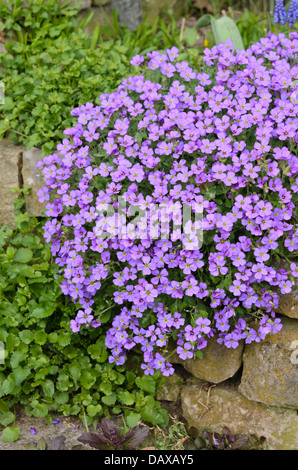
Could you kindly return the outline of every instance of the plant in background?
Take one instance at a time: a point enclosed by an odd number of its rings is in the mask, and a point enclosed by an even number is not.
[[[232,40],[235,48],[239,50],[243,50],[244,46],[242,38],[239,30],[235,21],[229,16],[225,13],[219,16],[217,12],[219,11],[214,8],[214,16],[209,13],[202,16],[199,19],[196,26],[199,29],[211,25],[213,37],[216,45]]]
[[[103,419],[101,422],[101,426],[102,433],[86,432],[78,438],[78,441],[98,450],[134,450],[145,440],[150,430],[146,427],[136,426],[123,434],[117,424],[111,420]]]
[[[92,37],[83,31],[90,18],[90,14],[80,24],[77,20],[78,8],[72,5],[64,6],[59,2],[51,0],[44,2],[37,0],[30,0],[28,8],[24,8],[24,1],[18,0],[11,9],[6,3],[0,2],[0,13],[2,20],[2,29],[7,40],[5,45],[8,52],[1,54],[1,64],[0,77],[5,87],[5,102],[0,108],[0,137],[8,136],[17,143],[23,143],[28,148],[35,146],[49,152],[63,136],[62,131],[65,124],[72,126],[71,109],[89,99],[95,100],[102,90],[108,91],[114,89],[131,67],[127,55],[128,48],[120,42],[107,41],[96,48],[99,38],[97,29]],[[56,132],[60,127],[60,135]]]
[[[62,435],[55,437],[50,443],[50,444],[47,443],[44,438],[40,438],[36,444],[30,444],[25,447],[25,450],[31,450],[29,451],[35,450],[39,450],[43,451],[48,450],[65,450],[65,443],[66,437]]]
[[[133,55],[180,44],[179,32],[176,22],[172,17],[167,24],[164,19],[157,19],[151,26],[145,20],[136,31],[129,31],[120,25],[115,11],[112,25],[95,28],[92,35],[85,32],[85,28],[92,16],[92,12],[79,23],[78,18],[78,9],[75,5],[49,0],[45,2],[38,0],[30,0],[24,9],[24,0],[13,1],[0,2],[0,28],[5,36],[5,45],[7,52],[1,54],[0,80],[5,88],[5,101],[0,106],[0,138],[8,137],[16,143],[22,143],[28,148],[35,146],[41,148],[47,153],[51,152],[62,138],[64,126],[72,126],[73,120],[70,111],[75,107],[90,101],[96,102],[100,93],[113,91],[119,84],[124,76],[128,76],[133,71],[129,59]],[[192,56],[197,60],[197,50]]]
[[[124,365],[127,353],[134,347],[142,353],[145,376],[158,370],[165,376],[173,373],[168,350],[169,338],[175,338],[178,356],[183,359],[200,356],[210,337],[217,333],[217,341],[229,348],[237,348],[240,342],[262,341],[267,334],[279,331],[283,324],[275,315],[280,296],[291,291],[297,274],[296,264],[290,261],[288,271],[272,267],[272,260],[279,257],[290,259],[298,250],[296,221],[298,160],[297,155],[297,105],[291,102],[292,84],[297,77],[297,33],[290,33],[290,37],[269,35],[243,52],[235,50],[231,41],[204,51],[205,66],[198,72],[181,59],[176,48],[134,57],[131,62],[144,73],[124,79],[115,92],[102,94],[98,105],[89,102],[72,110],[78,123],[65,130],[65,137],[55,152],[38,164],[45,179],[45,188],[39,192],[42,201],[47,200],[45,238],[64,278],[61,287],[80,309],[70,324],[74,333],[101,330],[103,316],[110,326],[106,334],[106,344],[110,351],[109,362]],[[182,230],[181,207],[188,210],[192,217],[203,217],[197,224],[190,223]],[[113,302],[107,318],[102,303],[105,293]],[[200,247],[193,236],[201,226],[204,234],[203,243]],[[251,326],[246,316],[258,319],[257,328]],[[170,231],[165,235],[163,222],[170,221]],[[135,212],[145,210],[145,215],[135,219]],[[152,205],[159,210],[147,214]]]
[[[246,449],[249,443],[249,436],[242,434],[233,434],[227,426],[222,429],[222,433],[214,433],[207,430],[203,430],[201,438],[195,440],[195,442],[200,449],[211,450],[235,450]]]

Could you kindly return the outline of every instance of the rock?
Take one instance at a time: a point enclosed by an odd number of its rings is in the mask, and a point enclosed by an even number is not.
[[[224,426],[227,426],[233,434],[246,434],[251,440],[265,438],[265,448],[269,450],[297,450],[298,446],[298,418],[296,410],[287,409],[279,407],[272,407],[259,403],[254,402],[249,400],[240,393],[236,385],[231,385],[228,381],[210,388],[204,387],[204,382],[197,379],[195,379],[183,387],[181,393],[181,401],[183,417],[186,419],[188,429],[193,431],[199,436],[206,429],[212,432],[217,432],[221,433]]]
[[[141,0],[111,0],[112,8],[117,10],[119,23],[123,26],[126,26],[128,30],[132,31],[138,28],[142,20],[142,4]]]
[[[172,375],[167,377],[165,377],[165,381],[164,385],[158,388],[157,393],[157,397],[156,395],[157,400],[171,401],[174,402],[178,401],[180,397],[180,394],[183,382],[182,378],[176,373]]]
[[[295,277],[295,285],[293,288],[292,292],[287,294],[283,294],[280,300],[279,305],[275,313],[280,313],[290,318],[294,318],[298,319],[298,279]],[[289,270],[289,263],[285,260],[281,260],[278,262],[273,262],[272,265],[275,269],[283,269],[287,271]],[[298,259],[290,260],[298,265]]]
[[[34,147],[30,149],[23,152],[22,174],[23,184],[23,188],[31,187],[30,193],[25,196],[26,205],[26,209],[29,215],[37,217],[40,216],[44,209],[46,204],[39,203],[37,193],[38,189],[44,186],[44,180],[41,175],[37,177],[39,171],[36,169],[36,165],[42,158],[42,150]]]
[[[22,146],[16,145],[6,140],[2,140],[0,143],[0,226],[6,224],[13,228],[14,226],[14,202],[18,195],[10,192],[13,189],[19,189],[21,186],[21,177],[22,153],[24,149]]]
[[[235,349],[229,348],[223,345],[217,344],[217,336],[208,339],[208,344],[206,348],[202,349],[203,357],[202,359],[193,358],[191,359],[183,360],[175,353],[170,358],[170,362],[174,364],[177,363],[183,365],[184,368],[193,375],[198,378],[213,383],[217,384],[234,376],[241,366],[242,364],[242,357],[244,345],[243,342],[239,344],[239,347]]]
[[[92,3],[92,0],[71,0],[73,1],[69,4],[72,5],[80,4],[79,9],[82,10],[90,8]]]
[[[165,13],[171,8],[173,15],[176,20],[184,16],[186,12],[186,2],[183,0],[166,0],[162,1],[158,0],[142,0],[142,9],[143,21],[147,16],[148,23],[152,24],[157,17]]]
[[[243,370],[239,390],[247,399],[275,406],[298,409],[298,362],[297,358],[298,354],[298,321],[284,317],[282,319],[283,328],[277,333],[272,333],[266,336],[264,340],[259,343],[252,343],[245,346],[243,358]]]

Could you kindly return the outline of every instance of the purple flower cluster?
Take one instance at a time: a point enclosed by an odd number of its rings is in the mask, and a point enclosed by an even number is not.
[[[291,291],[298,271],[295,263],[290,263],[288,271],[272,267],[273,255],[289,256],[298,249],[295,200],[298,191],[297,120],[298,105],[290,100],[293,83],[298,77],[298,33],[290,33],[289,37],[270,34],[246,50],[235,51],[231,42],[204,50],[203,61],[199,72],[182,60],[176,47],[161,53],[156,51],[132,59],[132,63],[145,73],[125,78],[114,93],[100,95],[100,105],[88,103],[73,110],[72,115],[78,120],[73,128],[64,130],[65,137],[55,152],[38,164],[45,180],[45,187],[38,192],[40,202],[46,202],[47,221],[44,227],[45,237],[63,274],[62,291],[80,306],[76,318],[70,322],[74,333],[85,327],[100,327],[102,311],[98,311],[96,301],[109,285],[114,287],[110,306],[117,311],[106,334],[106,345],[111,351],[109,362],[123,365],[127,351],[138,346],[143,354],[144,374],[153,374],[156,369],[169,376],[174,370],[167,356],[170,337],[176,339],[178,356],[183,359],[191,358],[208,344],[208,339],[216,334],[218,342],[235,349],[241,342],[261,341],[268,333],[276,333],[282,326],[275,313],[280,296]],[[185,241],[193,227],[188,223],[183,234],[173,208],[170,234],[161,238],[157,227],[155,236],[141,235],[143,222],[125,225],[127,236],[100,237],[105,220],[102,212],[112,206],[115,225],[122,226],[124,215],[131,221],[134,208],[147,208],[152,203],[162,207],[188,207],[193,215],[202,214],[203,246],[188,247]],[[129,205],[122,209],[119,204],[120,195]],[[249,319],[259,319],[258,328],[252,327]],[[162,214],[154,219],[162,223]]]

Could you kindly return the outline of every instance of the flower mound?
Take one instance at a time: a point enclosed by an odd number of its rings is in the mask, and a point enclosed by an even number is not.
[[[185,359],[199,355],[211,336],[217,335],[217,342],[236,349],[240,342],[260,341],[269,333],[276,333],[282,326],[275,313],[281,295],[290,292],[298,275],[296,265],[290,261],[288,271],[272,267],[275,254],[289,259],[298,248],[296,199],[298,190],[297,125],[298,105],[291,98],[297,75],[298,33],[290,33],[289,37],[271,34],[245,51],[235,51],[231,42],[204,51],[200,72],[194,70],[178,53],[176,48],[131,59],[140,74],[124,79],[114,93],[100,95],[100,105],[88,103],[73,110],[77,123],[65,132],[65,137],[56,152],[39,163],[46,185],[38,194],[40,202],[45,202],[48,219],[44,227],[45,237],[63,274],[62,290],[78,304],[77,317],[70,322],[73,331],[100,326],[103,312],[97,308],[97,302],[108,287],[114,289],[111,305],[115,312],[106,335],[106,344],[111,351],[109,361],[124,364],[127,351],[136,346],[143,352],[143,368],[146,375],[158,369],[166,376],[174,372],[169,357],[169,338],[175,339],[178,357]],[[182,226],[181,209],[188,209],[195,222],[190,219]],[[203,232],[203,243],[195,244],[192,234]],[[250,323],[252,319],[258,319],[257,328]],[[134,217],[138,209],[142,212],[139,218]],[[152,205],[159,210],[147,212]]]

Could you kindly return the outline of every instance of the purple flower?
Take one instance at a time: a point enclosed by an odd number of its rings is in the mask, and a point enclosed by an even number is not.
[[[137,54],[137,55],[134,56],[130,62],[133,66],[138,66],[144,61],[144,57]]]
[[[273,269],[270,262],[277,251],[283,257],[298,250],[296,195],[298,176],[298,159],[293,149],[297,139],[297,105],[292,98],[297,69],[293,63],[297,49],[297,34],[270,34],[244,51],[236,51],[231,41],[203,51],[204,71],[198,71],[180,56],[177,48],[148,52],[146,57],[135,55],[131,61],[131,65],[142,66],[142,74],[126,77],[113,92],[101,94],[97,105],[87,103],[72,110],[71,114],[76,120],[55,152],[36,166],[46,182],[38,192],[39,201],[46,204],[45,237],[62,278],[61,289],[78,307],[76,318],[69,321],[73,333],[101,326],[101,312],[109,311],[110,317],[106,330],[106,347],[110,350],[109,363],[123,365],[128,351],[138,344],[142,354],[144,374],[151,375],[158,369],[163,375],[171,375],[174,369],[165,357],[168,337],[176,338],[177,352],[182,359],[192,358],[195,351],[206,347],[209,340],[217,331],[220,343],[229,348],[237,348],[241,339],[247,343],[262,341],[267,334],[277,332],[282,324],[274,316],[281,295],[291,292],[298,270],[291,262],[285,271]],[[250,314],[252,310],[262,312],[258,328],[253,331],[243,318],[243,312]],[[297,1],[293,1],[288,13],[289,22],[294,21]],[[276,3],[276,15],[284,22],[283,2]],[[153,82],[148,74],[153,70],[162,77]]]

